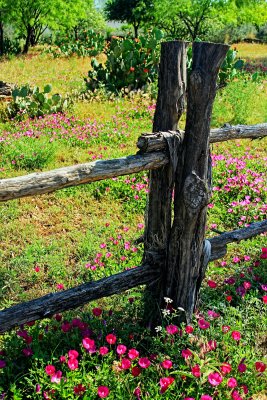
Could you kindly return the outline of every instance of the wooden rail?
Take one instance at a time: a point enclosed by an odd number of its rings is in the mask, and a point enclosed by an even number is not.
[[[138,140],[137,145],[140,150],[140,154],[109,160],[98,160],[94,162],[65,167],[45,172],[40,172],[18,177],[3,179],[0,180],[0,202],[28,196],[38,195],[73,186],[76,186],[106,179],[135,173],[146,170],[158,169],[168,164],[169,158],[167,151],[167,143],[164,137],[164,132],[143,135]],[[228,140],[263,137],[267,136],[267,124],[259,124],[248,126],[241,125],[216,129],[212,129],[210,133],[210,142],[214,143]],[[180,135],[183,136],[183,131]]]
[[[124,291],[140,285],[156,283],[160,278],[160,269],[159,264],[147,264],[121,272],[99,280],[82,284],[74,288],[54,293],[51,293],[37,299],[22,303],[11,307],[0,312],[0,334],[14,327],[30,321],[50,317],[57,313],[76,308],[94,300],[120,293]],[[267,231],[267,220],[251,224],[249,227],[224,233],[218,236],[208,239],[211,244],[211,253],[210,262],[222,257],[226,254],[227,244],[251,238]],[[158,256],[158,260],[163,261],[161,255],[153,255],[155,259]]]

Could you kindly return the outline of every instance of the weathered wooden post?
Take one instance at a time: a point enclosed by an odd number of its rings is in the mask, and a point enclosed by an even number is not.
[[[162,168],[150,172],[150,183],[148,200],[145,219],[144,254],[144,262],[160,265],[161,278],[147,286],[146,296],[145,319],[149,320],[154,318],[158,311],[158,300],[161,296],[166,270],[167,253],[172,221],[172,198],[175,176],[175,169],[178,161],[181,137],[173,132],[167,138],[170,147],[170,163]],[[153,127],[153,132],[168,131],[176,131],[178,122],[185,108],[186,92],[186,81],[187,43],[178,41],[162,42],[161,53],[161,58],[159,70],[159,87]]]
[[[184,316],[187,321],[191,319],[195,305],[200,284],[204,275],[204,270],[210,255],[210,243],[205,240],[206,208],[209,201],[211,186],[211,169],[209,159],[209,142],[210,122],[212,107],[216,92],[216,83],[218,71],[229,46],[202,42],[193,44],[193,62],[188,85],[186,128],[184,140],[178,148],[169,146],[171,154],[175,151],[179,160],[177,167],[170,161],[169,169],[173,169],[167,174],[163,169],[151,174],[149,205],[145,241],[145,254],[149,252],[150,248],[154,249],[153,242],[160,238],[159,242],[162,246],[164,258],[161,262],[161,277],[158,283],[149,287],[150,301],[147,300],[147,309],[152,310],[152,303],[157,302],[158,309],[163,308],[164,304],[164,297],[172,298],[174,308],[180,307],[185,310]],[[175,55],[168,56],[165,51],[173,46],[172,42],[162,45],[160,81],[159,86],[159,97],[155,116],[154,131],[176,129],[172,123],[174,119],[174,95],[171,108],[164,98],[169,95],[162,91],[164,79],[171,83],[173,79],[173,74],[177,73],[177,67],[170,59],[177,58],[177,50]],[[174,208],[174,217],[171,229],[171,210],[170,193],[172,189],[173,178],[168,180],[173,172],[175,183]],[[166,108],[161,112],[173,115],[173,119],[160,118],[160,104],[166,104]],[[168,215],[165,219],[166,223],[162,226],[162,208]],[[153,308],[152,323],[157,321],[158,316]],[[163,202],[163,189],[167,193],[165,209]],[[180,109],[176,109],[176,120],[181,113]],[[160,121],[169,121],[162,128]],[[161,224],[156,221],[160,217]],[[156,220],[151,222],[150,218]],[[177,90],[173,86],[172,90]]]

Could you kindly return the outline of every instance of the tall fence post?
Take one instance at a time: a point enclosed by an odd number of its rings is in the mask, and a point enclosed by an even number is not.
[[[144,262],[152,264],[160,264],[161,278],[154,282],[151,275],[151,284],[147,286],[146,293],[145,319],[148,320],[157,313],[157,309],[158,299],[162,290],[161,286],[165,272],[167,257],[167,252],[172,220],[171,213],[173,188],[175,176],[174,173],[174,163],[177,164],[178,152],[170,157],[174,156],[175,160],[171,160],[169,164],[155,171],[151,171],[150,176],[149,192],[145,220],[144,251]],[[166,131],[175,131],[179,120],[185,108],[186,92],[186,81],[187,43],[178,41],[161,43],[161,59],[159,69],[159,87],[153,127],[153,132]],[[172,133],[168,138],[172,147],[175,147],[174,141],[179,144],[179,135]]]

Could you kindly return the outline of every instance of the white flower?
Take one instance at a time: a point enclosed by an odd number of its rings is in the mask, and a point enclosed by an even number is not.
[[[164,301],[168,304],[172,303],[173,301],[173,300],[167,297],[164,297]]]
[[[162,326],[159,326],[155,327],[156,332],[158,332],[162,331]]]
[[[163,309],[162,312],[163,316],[166,317],[169,315],[170,315],[170,310],[166,309]]]

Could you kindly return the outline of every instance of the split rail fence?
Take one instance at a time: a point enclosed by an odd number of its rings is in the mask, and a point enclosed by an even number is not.
[[[267,231],[267,220],[252,224],[245,228],[231,231],[205,240],[206,211],[211,193],[211,162],[209,144],[234,139],[267,137],[267,124],[228,126],[210,130],[210,121],[213,103],[217,89],[216,84],[218,71],[229,46],[204,42],[193,44],[193,63],[187,83],[186,55],[187,42],[171,41],[162,44],[159,72],[159,89],[152,133],[142,134],[137,143],[139,150],[136,155],[116,159],[100,161],[61,168],[46,172],[34,173],[25,176],[0,180],[0,201],[6,201],[23,197],[47,193],[60,189],[133,173],[150,169],[149,192],[145,217],[144,250],[142,265],[102,279],[82,284],[74,288],[46,295],[37,299],[19,304],[0,311],[0,333],[27,322],[52,316],[57,313],[83,305],[93,300],[119,293],[137,286],[146,284],[147,300],[146,308],[148,320],[155,324],[165,296],[173,298],[174,306],[184,309],[183,319],[190,320],[196,304],[199,290],[208,262],[223,257],[227,250],[227,244],[249,238]],[[185,133],[178,129],[178,121],[187,108]]]

